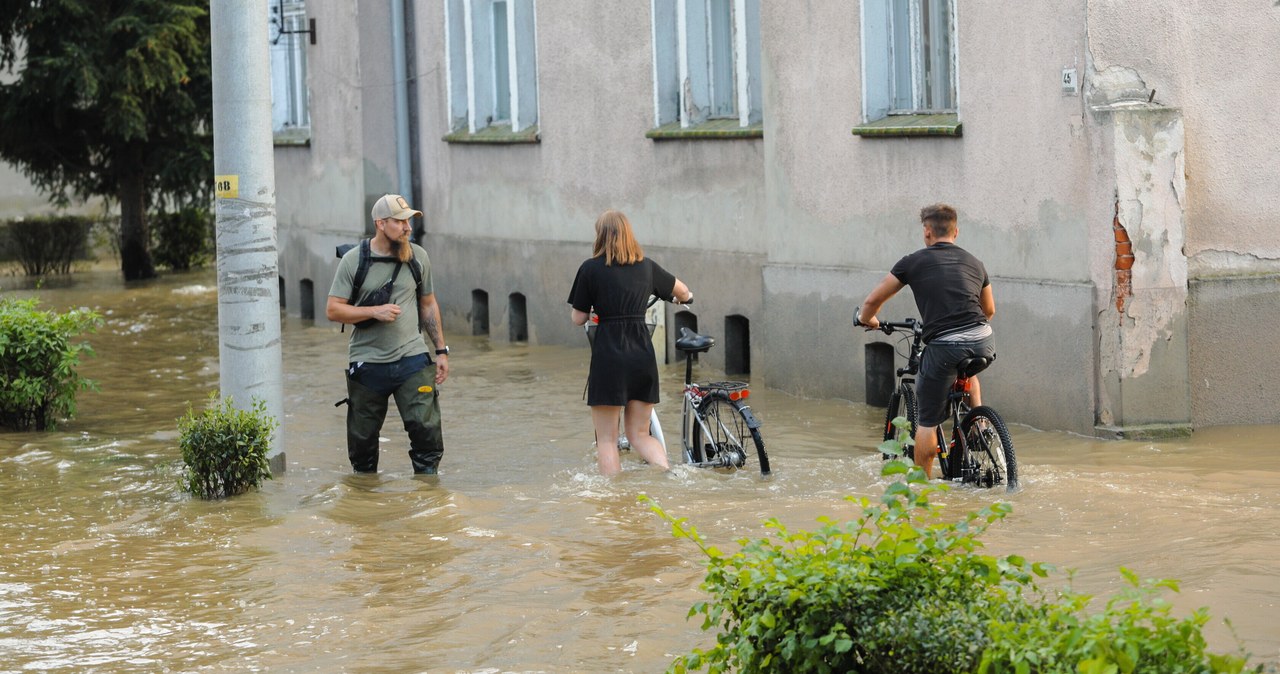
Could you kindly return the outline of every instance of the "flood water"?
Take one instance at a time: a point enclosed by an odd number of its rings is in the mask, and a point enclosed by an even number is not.
[[[0,671],[543,672],[661,672],[674,656],[714,641],[684,616],[703,595],[701,554],[636,501],[646,493],[725,550],[739,537],[765,535],[761,520],[775,516],[791,527],[813,527],[817,517],[853,514],[844,496],[881,494],[876,435],[883,411],[847,401],[799,399],[757,384],[751,397],[773,463],[774,478],[677,468],[662,475],[625,456],[623,474],[611,480],[596,476],[588,411],[581,399],[588,348],[512,345],[451,333],[451,378],[441,387],[446,453],[439,478],[414,479],[394,409],[385,428],[380,475],[353,476],[345,459],[342,374],[346,335],[293,318],[283,319],[287,472],[255,493],[220,502],[193,501],[178,488],[177,421],[191,403],[199,409],[218,384],[215,275],[210,271],[170,276],[126,289],[113,271],[93,271],[33,291],[9,277],[5,294],[40,297],[44,308],[94,307],[107,318],[81,371],[102,389],[79,395],[79,414],[52,433],[0,433]],[[1207,429],[1188,439],[1163,442],[1109,442],[1013,426],[1024,489],[1012,495],[958,488],[940,497],[955,512],[1008,498],[1015,510],[984,537],[988,550],[1075,569],[1074,588],[1104,595],[1120,588],[1120,565],[1147,577],[1180,579],[1179,617],[1202,605],[1214,616],[1207,632],[1214,650],[1237,650],[1236,636],[1260,663],[1280,657],[1280,463],[1274,426]],[[682,367],[669,366],[659,412],[676,428]],[[1046,586],[1067,584],[1058,574]]]

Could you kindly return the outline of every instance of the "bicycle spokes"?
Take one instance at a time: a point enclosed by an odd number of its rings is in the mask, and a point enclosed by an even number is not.
[[[1008,475],[1004,449],[997,431],[993,426],[990,420],[984,417],[977,417],[969,427],[966,438],[969,451],[969,460],[966,472],[970,473],[970,480],[982,487],[987,488],[1005,483]]]

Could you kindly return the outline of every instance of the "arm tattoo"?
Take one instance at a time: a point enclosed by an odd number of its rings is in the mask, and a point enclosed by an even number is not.
[[[442,347],[445,343],[441,327],[439,308],[437,302],[422,302],[426,306],[421,306],[422,320],[422,324],[420,328],[425,331],[434,344],[436,348]]]

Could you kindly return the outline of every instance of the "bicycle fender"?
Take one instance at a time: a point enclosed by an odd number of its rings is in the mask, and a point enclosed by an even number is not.
[[[762,423],[756,418],[749,407],[743,405],[740,410],[747,423],[748,428],[753,429],[758,429],[762,427]]]

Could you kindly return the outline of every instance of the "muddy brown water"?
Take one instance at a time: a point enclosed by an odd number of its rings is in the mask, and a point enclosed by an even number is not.
[[[0,671],[652,672],[712,638],[684,616],[702,598],[700,554],[636,501],[646,493],[725,550],[738,538],[763,536],[762,520],[773,516],[794,527],[813,527],[818,516],[849,516],[845,495],[877,496],[883,488],[875,436],[883,412],[860,403],[799,398],[756,385],[750,402],[763,423],[775,477],[763,482],[753,471],[728,474],[679,467],[662,475],[627,457],[623,475],[609,481],[595,475],[589,415],[580,398],[589,355],[586,347],[512,345],[451,333],[451,379],[441,388],[447,450],[440,477],[423,481],[412,477],[399,422],[391,412],[378,476],[352,476],[345,458],[341,389],[346,335],[294,318],[283,319],[287,473],[253,494],[213,503],[190,499],[178,487],[177,418],[218,386],[216,282],[211,271],[174,275],[126,288],[111,271],[92,271],[32,289],[20,279],[4,278],[5,294],[39,297],[46,308],[93,307],[107,318],[82,369],[102,390],[80,394],[78,415],[52,433],[0,433]],[[1172,598],[1180,616],[1204,605],[1213,617],[1207,632],[1214,650],[1248,649],[1260,663],[1280,656],[1280,463],[1274,427],[1214,428],[1165,442],[1110,442],[1013,426],[1025,486],[1012,496],[958,488],[940,499],[957,512],[1007,497],[1014,513],[983,538],[992,554],[1016,553],[1074,571],[1074,588],[1104,596],[1121,588],[1121,565],[1146,577],[1179,579],[1183,590]],[[682,368],[667,366],[661,413],[674,433]],[[1047,585],[1066,585],[1060,573]]]

